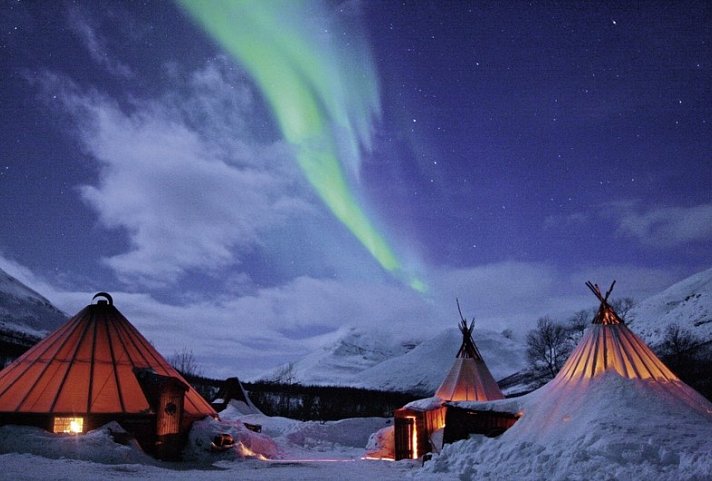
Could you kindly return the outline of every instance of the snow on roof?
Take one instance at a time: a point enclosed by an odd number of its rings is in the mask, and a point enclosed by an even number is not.
[[[416,400],[409,403],[402,407],[404,408],[416,410],[426,411],[440,407],[444,401],[440,398],[436,396],[432,397]]]

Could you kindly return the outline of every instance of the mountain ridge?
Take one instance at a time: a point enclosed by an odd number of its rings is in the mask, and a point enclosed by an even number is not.
[[[67,320],[68,316],[40,294],[4,271],[0,268],[0,330],[17,332],[42,337],[57,328]]]

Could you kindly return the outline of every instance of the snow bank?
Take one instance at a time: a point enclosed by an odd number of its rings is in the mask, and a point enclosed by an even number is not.
[[[116,422],[111,422],[99,428],[81,435],[71,435],[55,434],[36,427],[7,425],[0,427],[0,453],[22,453],[33,454],[55,459],[64,458],[90,461],[107,464],[151,464],[155,462],[151,457],[145,454],[135,440],[131,440],[125,445],[113,441],[112,433],[125,433],[124,429]]]
[[[305,422],[295,426],[295,428],[286,434],[286,438],[290,443],[317,451],[330,451],[339,446],[364,449],[371,434],[384,426],[391,419],[373,417],[369,418],[351,418],[329,422]]]
[[[518,399],[489,404],[503,410],[518,409],[524,415],[513,427],[498,438],[493,439],[477,436],[447,446],[425,466],[424,471],[430,473],[446,472],[457,473],[462,480],[474,479],[536,481],[580,480],[593,481],[644,479],[648,481],[709,480],[712,464],[712,406],[683,383],[653,383],[622,378],[612,373],[590,380],[587,386],[553,386],[549,384],[531,394]]]
[[[351,418],[335,421],[301,421],[277,416],[273,417],[262,414],[241,415],[239,409],[229,406],[218,414],[223,421],[260,425],[262,434],[273,440],[278,448],[278,457],[282,459],[304,459],[317,457],[326,457],[332,459],[357,459],[363,456],[371,434],[392,423],[392,419],[376,417]]]
[[[218,420],[207,418],[194,423],[189,434],[188,442],[183,452],[184,461],[205,462],[211,463],[219,459],[268,459],[278,457],[279,451],[277,445],[269,436],[249,430],[243,423],[237,420]],[[230,434],[235,442],[234,446],[223,452],[217,453],[211,449],[211,443],[218,434]]]
[[[254,414],[262,415],[261,411],[255,407],[252,403],[248,404],[243,401],[231,399],[228,404],[223,411],[219,414],[221,418],[230,419],[236,419],[242,416]]]
[[[366,446],[366,457],[373,459],[395,459],[394,426],[392,425],[381,429],[371,435]]]

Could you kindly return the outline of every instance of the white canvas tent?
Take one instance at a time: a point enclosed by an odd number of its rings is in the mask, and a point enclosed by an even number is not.
[[[463,337],[463,341],[450,370],[436,391],[435,396],[445,401],[481,401],[503,399],[504,397],[499,387],[491,374],[473,340],[472,333],[474,326],[473,320],[468,327],[467,321],[463,318],[460,322],[459,327]]]
[[[590,326],[560,371],[551,382],[551,390],[561,390],[584,386],[594,379],[607,375],[616,375],[626,379],[641,381],[668,392],[693,407],[698,407],[705,411],[709,411],[709,402],[679,379],[636,334],[632,332],[607,301],[615,283],[615,280],[604,296],[598,286],[588,282],[587,285],[600,301],[600,306]]]
[[[474,324],[474,320],[468,325],[457,304],[461,319],[459,326],[463,339],[452,366],[441,384],[436,391],[434,397],[413,402],[395,411],[394,416],[395,459],[417,458],[432,450],[438,451],[442,446],[443,436],[447,436],[446,419],[449,407],[446,403],[462,401],[489,401],[503,399],[504,396],[491,374],[474,342],[472,335]],[[498,425],[500,420],[487,418],[488,432],[493,427],[488,424]],[[453,439],[460,434],[452,435]]]
[[[646,344],[627,327],[607,301],[613,286],[613,284],[604,297],[598,286],[587,282],[587,285],[600,301],[600,306],[590,326],[552,383],[579,383],[607,372],[612,371],[623,377],[631,379],[648,379],[661,382],[679,381],[678,377],[667,368]]]

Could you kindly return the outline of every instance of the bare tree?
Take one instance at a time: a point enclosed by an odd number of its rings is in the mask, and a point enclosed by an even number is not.
[[[705,355],[705,343],[688,329],[682,327],[676,323],[667,326],[662,342],[658,347],[658,353],[672,370],[687,383],[699,383],[701,378],[709,380],[709,368],[704,366],[709,366],[712,359],[709,354]],[[704,381],[700,384],[705,385]]]
[[[634,308],[637,303],[633,298],[629,297],[623,297],[611,301],[610,305],[618,315],[618,317],[628,325],[632,323],[634,319],[630,314],[630,311]]]
[[[295,370],[293,362],[289,362],[281,367],[274,377],[275,381],[280,383],[287,384],[292,384],[296,381],[296,377]]]
[[[202,370],[199,366],[195,357],[193,351],[184,346],[181,351],[177,351],[167,359],[170,364],[183,375],[188,377],[193,376],[202,376]]]
[[[584,334],[586,328],[590,325],[595,314],[595,310],[580,310],[575,313],[572,316],[569,320],[566,326],[569,338],[572,344],[577,344]]]
[[[537,322],[537,327],[529,332],[527,336],[527,356],[531,367],[534,372],[546,378],[553,378],[561,368],[571,350],[571,344],[565,327],[553,321],[547,316],[540,318]]]
[[[693,357],[695,349],[699,346],[700,341],[689,329],[683,328],[678,323],[673,323],[667,326],[663,340],[660,346],[661,355],[670,356],[682,362],[686,361]]]

